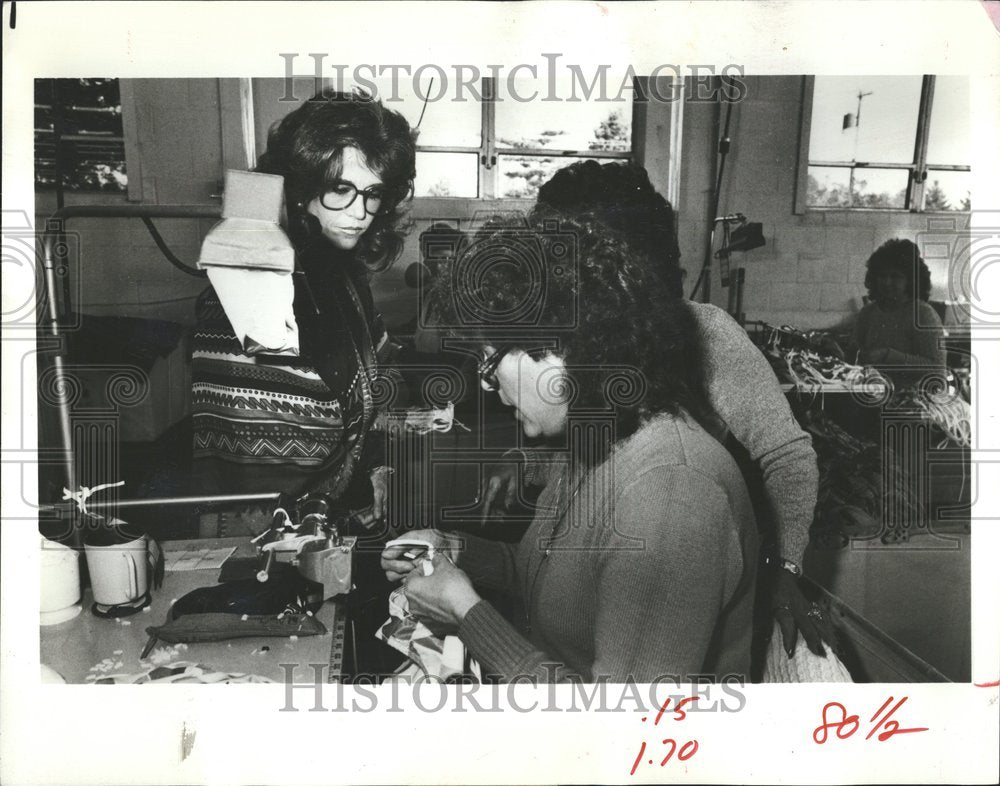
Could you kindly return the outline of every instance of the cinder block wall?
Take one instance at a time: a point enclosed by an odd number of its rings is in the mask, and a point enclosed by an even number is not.
[[[891,211],[808,211],[801,215],[794,214],[803,78],[795,76],[747,76],[747,98],[733,109],[730,130],[731,145],[724,175],[719,215],[740,212],[763,225],[767,246],[731,257],[731,264],[746,267],[744,306],[748,319],[809,329],[850,324],[862,304],[864,265],[869,255],[884,241],[897,236],[913,239],[922,247],[932,275],[932,299],[952,300],[947,258],[928,253],[923,233],[966,225],[966,213],[922,214]],[[688,271],[686,291],[690,292],[705,257],[717,145],[724,116],[716,104],[688,102],[685,108],[680,201],[678,209],[682,263]],[[717,261],[712,284],[713,302],[725,307],[729,294],[720,285]]]

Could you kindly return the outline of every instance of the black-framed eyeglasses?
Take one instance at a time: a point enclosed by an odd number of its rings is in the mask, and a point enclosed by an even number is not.
[[[392,208],[391,202],[386,196],[385,186],[380,185],[372,186],[360,192],[355,185],[349,181],[336,181],[327,191],[320,196],[320,203],[327,209],[337,211],[344,210],[353,205],[359,194],[362,196],[364,208],[368,215],[381,215],[389,212]]]
[[[478,368],[478,372],[481,385],[486,392],[493,392],[499,390],[499,383],[496,376],[497,369],[504,356],[511,350],[507,349],[501,349],[495,351],[491,354],[480,361]]]

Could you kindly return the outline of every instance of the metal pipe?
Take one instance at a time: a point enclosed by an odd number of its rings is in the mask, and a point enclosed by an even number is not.
[[[60,338],[60,306],[55,275],[54,249],[58,236],[64,233],[64,222],[74,218],[172,218],[217,219],[221,217],[221,206],[211,205],[79,205],[59,208],[46,223],[46,229],[42,237],[45,293],[47,300],[47,332],[57,341],[53,363],[58,404],[61,442],[66,459],[65,474],[66,488],[73,490],[77,488],[76,464],[73,451],[72,428],[68,402],[64,360],[65,349]],[[277,498],[277,493],[270,495],[234,495],[219,497],[207,497],[165,498],[150,500],[127,500],[114,503],[94,503],[88,507],[98,508],[114,505],[120,507],[159,504],[197,504],[220,502],[270,500]]]
[[[128,499],[115,502],[87,502],[88,510],[141,508],[164,505],[169,506],[176,506],[217,505],[239,503],[254,503],[275,502],[280,495],[280,491],[271,493],[218,495],[206,495],[179,497],[166,497],[142,499]]]
[[[217,205],[158,205],[125,204],[121,205],[76,205],[63,207],[54,213],[50,219],[68,219],[80,217],[123,218],[221,218],[222,208]]]
[[[239,503],[251,504],[277,502],[282,492],[271,493],[219,495],[209,495],[131,499],[115,501],[87,501],[87,511],[114,509],[134,509],[158,506],[212,506]],[[69,502],[49,505],[39,505],[40,513],[53,513],[73,506]]]
[[[66,488],[73,490],[77,487],[75,463],[72,440],[72,430],[67,397],[68,393],[63,362],[63,345],[60,339],[59,320],[53,254],[53,232],[47,231],[43,239],[45,280],[47,303],[49,333],[56,341],[54,361],[56,396],[58,403],[60,432],[66,461],[65,472]]]

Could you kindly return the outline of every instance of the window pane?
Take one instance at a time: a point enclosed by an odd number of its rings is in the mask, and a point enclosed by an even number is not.
[[[864,169],[855,171],[854,187],[855,197],[855,206],[859,207],[898,208],[904,208],[909,175],[908,170],[890,170]]]
[[[123,191],[128,183],[125,167],[119,84],[117,79],[35,79],[35,184],[40,190],[57,186],[55,177],[57,157],[61,170],[63,188],[69,190],[98,190]]]
[[[378,96],[385,106],[402,114],[414,128],[420,120],[418,145],[437,146],[470,147],[478,148],[481,142],[482,108],[477,96],[482,90],[478,84],[474,92],[469,86],[461,89],[460,100],[454,100],[459,90],[451,80],[446,86],[446,92],[441,96],[441,86],[436,78],[432,86],[429,75],[420,82],[420,95],[414,88],[413,77],[400,72],[393,93],[393,82],[390,78],[372,80],[378,89]],[[423,95],[429,96],[424,110]]]
[[[623,100],[545,102],[540,100],[521,102],[512,99],[504,79],[498,82],[498,102],[496,106],[497,149],[544,148],[563,151],[609,150],[627,152],[631,149],[632,91],[623,90]],[[616,97],[620,80],[608,76],[606,95]],[[529,82],[519,92],[529,96],[534,90],[545,90],[544,86]],[[568,86],[558,95],[570,95]]]
[[[854,168],[852,177],[852,167],[810,167],[808,173],[807,205],[817,207],[904,208],[908,176],[908,170],[864,169]]]
[[[928,156],[927,160],[929,164],[969,164],[971,159],[971,137],[970,124],[969,81],[968,77],[938,76],[935,81],[935,85],[928,142]]]
[[[970,193],[972,176],[970,172],[940,171],[929,170],[924,193],[924,211],[947,210],[966,211],[971,209],[971,202]]]
[[[535,156],[499,155],[500,197],[537,199],[538,188],[551,178],[555,172],[575,162],[587,159],[583,157],[558,157],[554,158]]]
[[[910,163],[913,159],[922,78],[918,76],[892,77],[830,77],[816,76],[810,135],[809,161],[854,161],[880,163]]]
[[[418,152],[416,156],[417,177],[415,183],[415,197],[478,197],[478,153],[452,153]]]

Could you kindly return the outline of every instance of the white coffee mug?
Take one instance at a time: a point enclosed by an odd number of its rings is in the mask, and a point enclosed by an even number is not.
[[[85,543],[85,549],[94,600],[98,604],[106,606],[115,606],[133,603],[145,595],[148,588],[147,537],[144,535],[128,542],[105,544]]]

